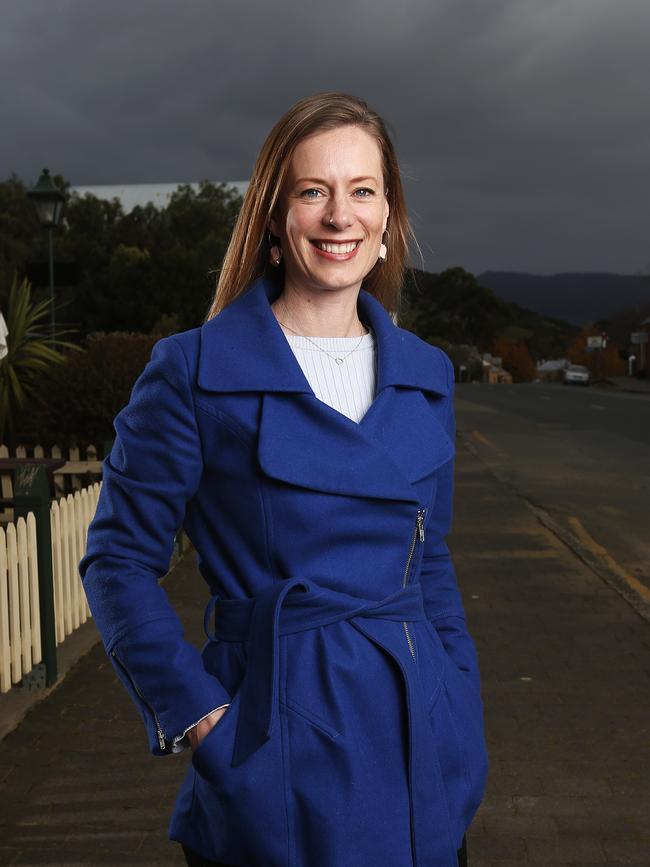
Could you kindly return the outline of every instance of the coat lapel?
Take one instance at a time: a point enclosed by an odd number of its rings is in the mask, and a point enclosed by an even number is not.
[[[374,332],[378,351],[376,397],[359,424],[317,399],[269,305],[281,291],[281,286],[265,276],[255,281],[248,290],[201,327],[201,346],[198,371],[198,387],[213,392],[263,392],[257,449],[260,466],[267,475],[290,484],[336,494],[418,501],[413,484],[453,457],[454,446],[423,392],[429,392],[441,399],[449,395],[444,362],[440,353],[408,331],[396,327],[384,306],[365,290],[359,290],[359,316]]]

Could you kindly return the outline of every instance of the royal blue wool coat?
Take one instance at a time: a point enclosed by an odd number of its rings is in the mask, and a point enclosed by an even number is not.
[[[170,820],[169,837],[212,859],[241,867],[457,867],[456,851],[483,797],[488,768],[478,665],[446,540],[451,524],[454,456],[453,367],[446,353],[396,325],[382,304],[361,288],[357,314],[376,333],[377,395],[359,424],[316,398],[271,309],[281,284],[264,276],[206,324],[159,340],[125,407],[115,418],[116,441],[103,464],[103,485],[79,569],[88,601],[110,660],[143,717],[152,754],[166,756],[190,726],[220,704],[232,703],[193,753]],[[201,652],[184,639],[183,628],[158,579],[168,571],[175,534],[182,525],[193,543],[206,585],[205,643]]]

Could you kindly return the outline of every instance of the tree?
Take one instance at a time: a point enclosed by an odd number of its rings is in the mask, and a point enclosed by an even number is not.
[[[27,408],[29,400],[37,400],[37,382],[51,365],[61,363],[65,356],[54,347],[68,348],[72,351],[79,350],[78,345],[58,339],[70,330],[57,331],[56,339],[45,335],[42,330],[44,318],[49,323],[51,300],[46,299],[34,305],[31,301],[31,286],[25,279],[19,283],[15,274],[10,291],[6,318],[7,330],[7,353],[0,361],[0,443],[8,438],[11,445],[15,445],[14,438],[17,416]]]
[[[149,359],[154,345],[160,335],[114,332],[108,333],[95,332],[85,337],[82,343],[83,353],[68,352],[64,363],[48,370],[39,384],[39,401],[21,420],[20,436],[26,441],[49,447],[55,443],[64,448],[74,446],[84,449],[91,443],[100,447],[104,441],[115,436],[113,421],[118,412],[127,404],[133,385]]]
[[[62,224],[56,233],[55,256],[55,280],[57,276],[56,260],[73,261],[76,267],[77,281],[71,287],[57,286],[57,296],[66,295],[71,301],[68,313],[81,332],[125,330],[131,332],[150,330],[163,317],[175,317],[180,331],[202,323],[214,293],[215,279],[242,201],[237,189],[203,180],[196,191],[189,185],[182,185],[174,192],[167,207],[159,209],[150,204],[125,214],[119,200],[105,201],[89,194],[82,196],[72,192],[65,206]],[[47,235],[38,224],[24,184],[13,175],[10,180],[0,185],[0,284],[9,285],[12,273],[26,276],[28,263],[47,260]],[[53,179],[65,191],[71,186],[66,179],[57,174]]]
[[[11,285],[14,274],[24,275],[25,263],[29,257],[37,235],[41,230],[32,204],[28,199],[26,186],[13,172],[8,181],[0,184],[0,286],[6,287]]]
[[[521,340],[514,339],[506,334],[500,334],[492,341],[490,353],[495,356],[501,358],[501,366],[511,374],[514,382],[530,382],[536,377],[536,366],[525,342]]]
[[[598,336],[602,334],[601,329],[594,323],[590,323],[581,329],[568,347],[567,356],[572,363],[584,365],[588,367],[592,375],[595,379],[626,374],[626,364],[620,354],[619,348],[614,341],[608,341],[606,348],[589,350],[587,346],[589,336]]]
[[[189,185],[182,185],[173,193],[167,208],[159,209],[150,204],[135,208],[125,216],[118,201],[104,202],[89,195],[73,198],[67,207],[68,221],[74,242],[73,250],[81,272],[81,281],[77,289],[77,305],[84,331],[149,331],[162,316],[175,316],[181,330],[201,324],[214,292],[215,273],[221,263],[242,200],[235,189],[202,181],[196,191]]]
[[[474,275],[457,266],[435,275],[416,272],[415,280],[408,278],[404,291],[406,310],[399,316],[404,325],[429,342],[438,344],[442,341],[457,343],[467,343],[485,349],[496,330],[510,323],[511,317],[508,304],[495,296],[491,289],[479,285]]]

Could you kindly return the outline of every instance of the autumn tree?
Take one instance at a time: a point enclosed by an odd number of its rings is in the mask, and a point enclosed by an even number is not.
[[[504,335],[498,335],[491,343],[490,353],[495,356],[500,357],[502,367],[511,374],[514,382],[528,382],[534,380],[536,376],[536,365],[525,342],[521,340],[513,340]]]
[[[567,356],[571,363],[585,365],[589,370],[594,379],[625,375],[626,371],[626,364],[620,353],[619,348],[614,341],[608,340],[605,349],[588,349],[588,336],[600,336],[603,332],[593,323],[588,323],[572,340],[567,350]]]

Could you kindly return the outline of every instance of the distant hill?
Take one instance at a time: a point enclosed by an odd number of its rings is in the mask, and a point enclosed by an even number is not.
[[[595,321],[608,319],[611,314],[626,308],[635,308],[650,303],[650,275],[624,275],[605,273],[561,273],[549,276],[515,272],[486,271],[476,276],[478,283],[493,290],[498,297],[534,311],[542,315],[560,318],[575,325],[582,326]]]
[[[436,274],[416,270],[408,273],[404,284],[400,314],[400,324],[419,335],[423,339],[440,346],[465,345],[476,346],[479,352],[491,351],[495,340],[518,343],[525,342],[533,359],[542,359],[562,356],[578,330],[578,326],[556,317],[544,315],[516,303],[499,298],[495,291],[459,266]]]

